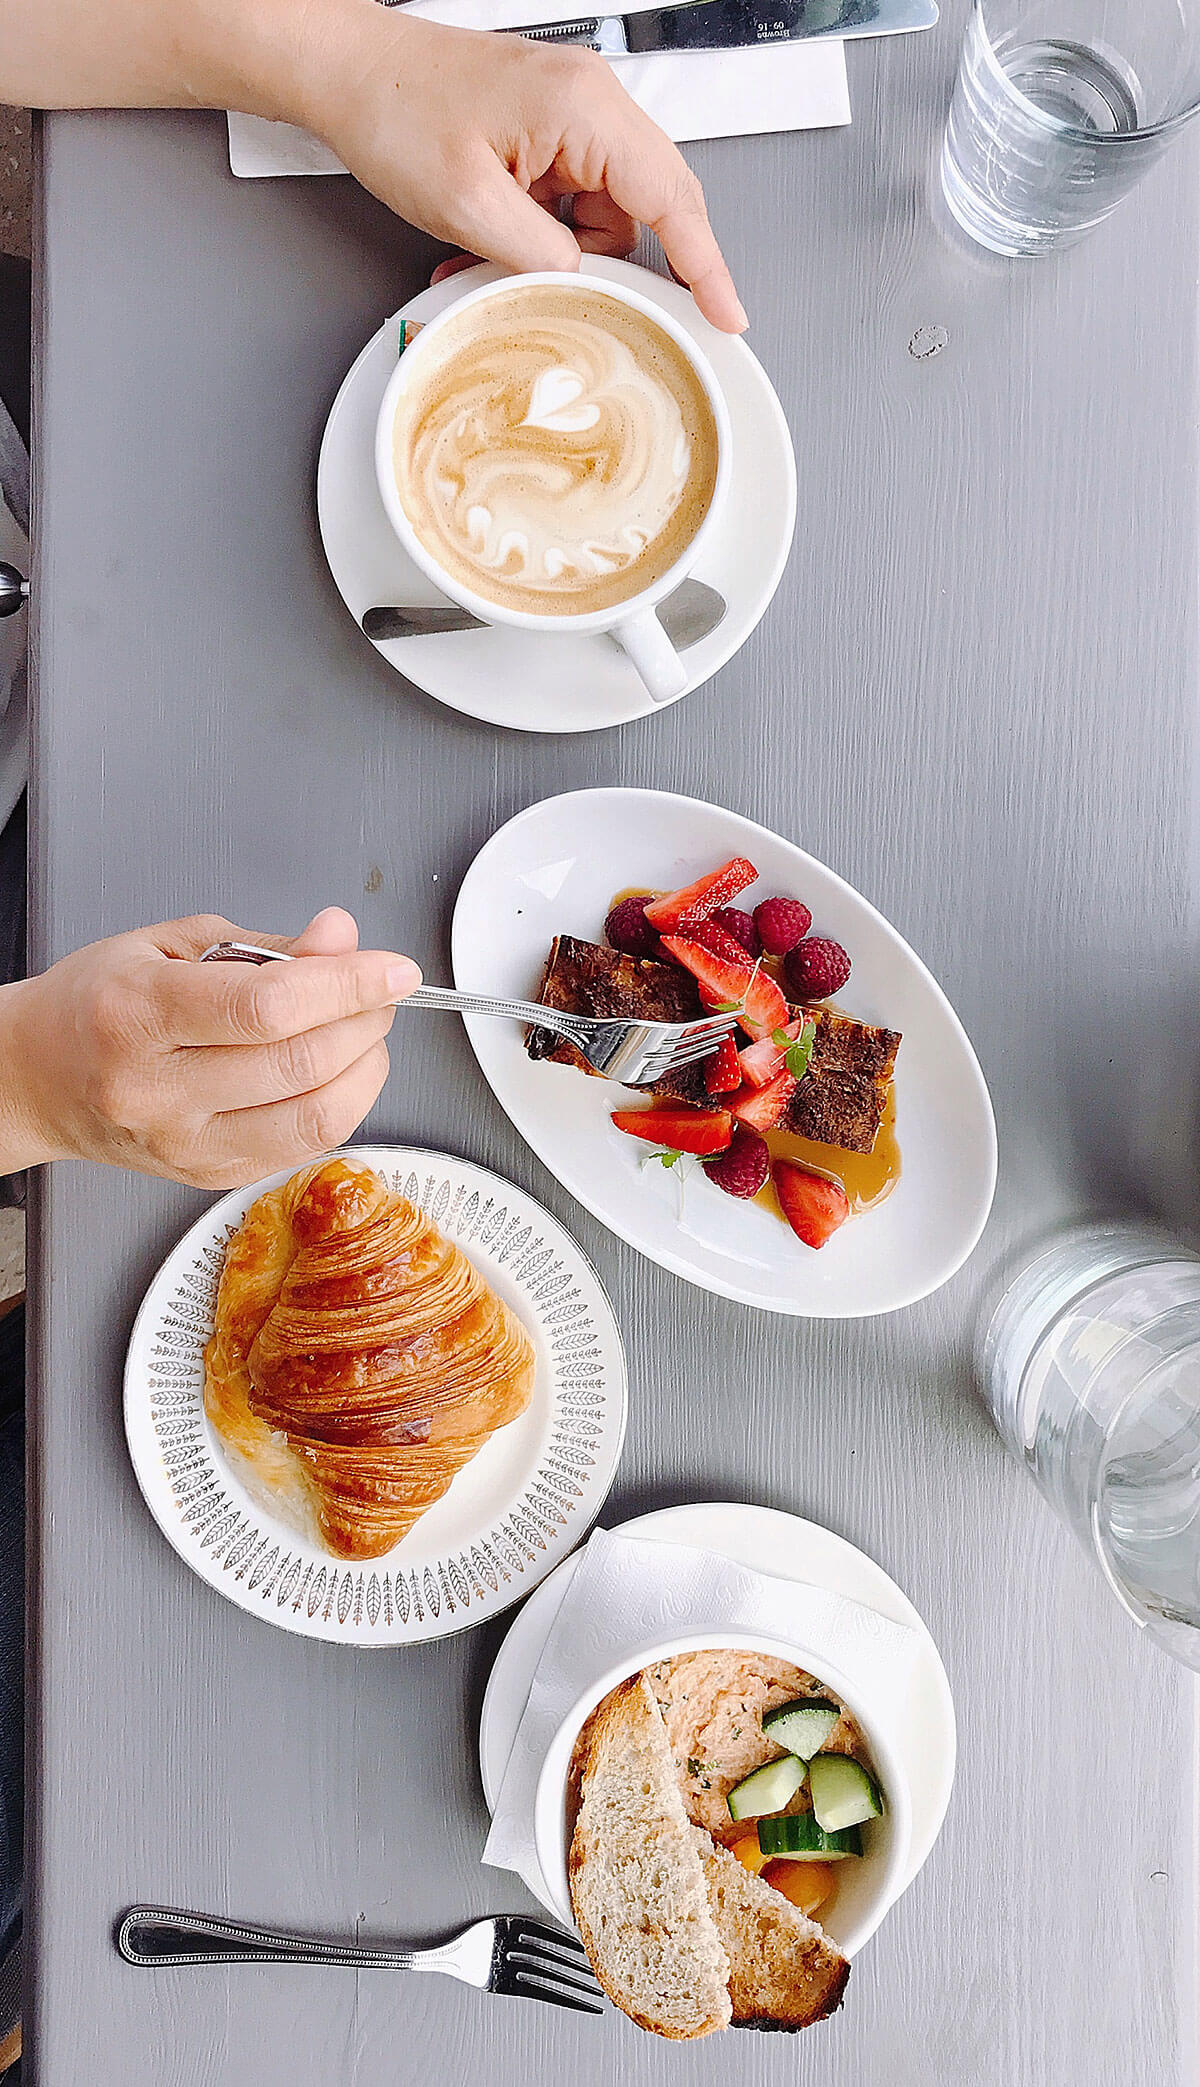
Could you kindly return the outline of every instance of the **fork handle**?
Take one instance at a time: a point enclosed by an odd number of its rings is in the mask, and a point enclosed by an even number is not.
[[[499,998],[423,984],[405,997],[400,1006],[481,1014],[519,1020],[545,1027],[575,1043],[580,1042],[580,1024],[570,1016],[553,1009],[519,999]],[[254,964],[294,960],[289,953],[245,943],[227,941],[213,945],[202,954],[200,961],[239,961]]]
[[[489,996],[423,984],[416,988],[399,1003],[400,1008],[419,1007],[510,1018],[550,1028],[565,1036],[575,1036],[579,1031],[571,1018],[541,1004],[523,1000]]]
[[[142,1904],[127,1910],[116,1929],[116,1948],[127,1963],[145,1968],[202,1962],[213,1963],[249,1962],[318,1964],[399,1969],[439,1968],[426,1960],[439,1952],[397,1951],[297,1936],[210,1916]]]

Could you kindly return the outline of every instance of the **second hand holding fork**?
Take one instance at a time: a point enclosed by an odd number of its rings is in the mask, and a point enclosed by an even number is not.
[[[688,1023],[645,1022],[632,1018],[602,1018],[569,1013],[526,1000],[476,994],[422,984],[398,1004],[402,1007],[430,1008],[513,1019],[552,1031],[573,1045],[596,1072],[627,1086],[650,1086],[683,1067],[711,1056],[737,1023],[737,1012],[715,1013]],[[255,964],[294,960],[290,954],[247,943],[228,941],[214,944],[202,954],[200,961],[237,961]]]

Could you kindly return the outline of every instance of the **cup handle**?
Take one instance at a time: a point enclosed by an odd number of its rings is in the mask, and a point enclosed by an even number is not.
[[[614,626],[612,634],[627,653],[655,702],[666,702],[681,694],[687,685],[688,677],[686,668],[653,608],[644,608]]]

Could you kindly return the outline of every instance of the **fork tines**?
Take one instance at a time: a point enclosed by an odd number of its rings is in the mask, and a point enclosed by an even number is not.
[[[590,2014],[603,2013],[603,1995],[581,1943],[567,1932],[521,1916],[502,1916],[497,1918],[495,1949],[491,1986],[493,1991],[539,1999]]]
[[[664,1044],[648,1063],[647,1077],[656,1077],[711,1056],[721,1042],[736,1027],[736,1018],[730,1015],[718,1015],[707,1021],[691,1024],[670,1042]]]

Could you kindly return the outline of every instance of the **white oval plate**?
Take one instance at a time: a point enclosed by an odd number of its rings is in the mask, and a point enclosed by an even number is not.
[[[534,1394],[526,1413],[496,1432],[394,1551],[368,1563],[340,1561],[265,1511],[234,1474],[203,1411],[203,1360],[226,1245],[256,1196],[288,1179],[294,1168],[220,1198],[187,1232],[153,1280],[133,1328],[125,1371],[125,1428],[135,1472],[150,1510],[172,1545],[199,1576],[244,1610],[299,1634],[362,1646],[392,1646],[439,1638],[484,1621],[524,1597],[585,1535],[608,1493],[620,1453],[626,1419],[626,1371],[620,1332],[599,1279],[575,1242],[534,1200],[493,1173],[451,1156],[399,1147],[355,1147],[351,1155],[373,1166],[452,1238],[523,1322],[537,1349]]]
[[[790,550],[796,511],[796,469],[792,442],[781,404],[764,370],[743,340],[720,333],[701,317],[689,292],[669,280],[624,261],[584,255],[583,272],[628,284],[661,305],[700,342],[723,388],[732,425],[732,474],[725,506],[694,574],[720,590],[729,605],[720,625],[685,654],[690,677],[683,696],[713,676],[738,650],[763,616],[777,588]],[[657,707],[626,654],[607,636],[546,636],[498,627],[468,632],[370,642],[397,672],[449,707],[493,725],[536,732],[569,733],[606,728],[653,713]],[[317,478],[317,519],[332,576],[356,623],[372,604],[431,604],[445,599],[411,561],[391,529],[377,487],[374,465],[375,428],[383,393],[397,356],[399,319],[427,320],[476,286],[505,274],[499,267],[480,264],[420,293],[384,324],[361,352],[338,390],[322,441]]]
[[[895,1904],[923,1866],[937,1839],[950,1801],[956,1762],[956,1720],[948,1678],[930,1631],[907,1596],[877,1563],[833,1531],[779,1510],[738,1503],[689,1503],[641,1517],[619,1526],[621,1534],[703,1548],[758,1572],[826,1588],[913,1629],[920,1643],[903,1700],[890,1706],[889,1729],[910,1783],[912,1811],[908,1861],[890,1904]],[[488,1811],[493,1811],[524,1708],[553,1623],[578,1561],[572,1556],[547,1580],[514,1620],[494,1663],[482,1705],[479,1742],[481,1775]],[[544,1879],[536,1895],[560,1919],[564,1909]]]
[[[599,941],[614,892],[630,885],[677,889],[738,853],[754,860],[763,880],[746,904],[777,890],[811,906],[816,930],[834,936],[852,956],[853,976],[837,1003],[851,1015],[904,1032],[895,1074],[901,1177],[887,1201],[846,1223],[819,1253],[805,1247],[770,1209],[729,1198],[691,1167],[681,1199],[678,1172],[645,1165],[638,1143],[614,1130],[609,1114],[628,1103],[629,1091],[558,1065],[529,1061],[518,1026],[472,1016],[465,1023],[484,1074],[513,1122],[551,1172],[603,1223],[654,1261],[712,1292],[758,1307],[797,1316],[849,1318],[895,1311],[936,1289],[960,1267],[981,1235],[994,1194],[997,1153],[993,1112],[982,1072],[960,1022],[929,972],[894,929],[850,886],[800,848],[735,813],[689,798],[649,790],[595,789],[538,802],[498,831],[479,853],[463,881],[453,920],[453,969],[459,988],[534,998],[547,951],[557,932]]]

